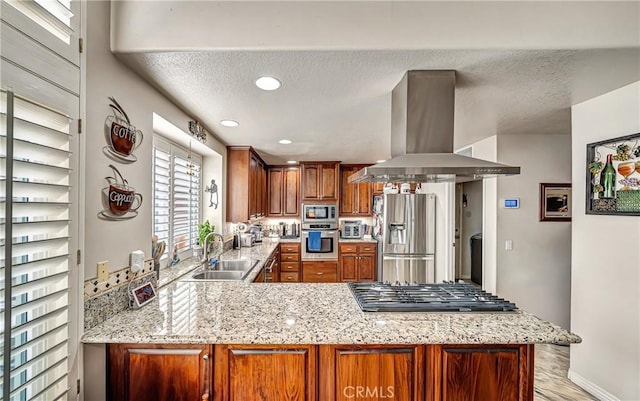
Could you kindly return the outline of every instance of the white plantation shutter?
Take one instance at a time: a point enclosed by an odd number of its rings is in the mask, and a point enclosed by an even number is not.
[[[176,246],[180,253],[187,255],[198,240],[198,226],[200,215],[200,205],[201,185],[200,181],[201,157],[173,144],[168,143],[156,137],[154,141],[154,232],[158,237],[159,241],[165,241],[168,250],[162,259],[168,258]]]
[[[170,180],[171,166],[169,149],[165,150],[155,144],[154,149],[154,206],[153,210],[154,216],[154,234],[158,236],[158,241],[164,241],[167,245],[167,249],[173,249],[169,247],[170,219]],[[160,260],[163,261],[167,259],[170,252],[165,251]]]
[[[11,269],[10,290],[3,280],[2,299],[7,288],[11,291],[10,346],[1,348],[10,352],[10,367],[3,366],[2,373],[10,375],[9,400],[52,400],[67,399],[68,384],[67,379],[69,347],[68,279],[70,247],[70,154],[69,116],[22,98],[2,92],[2,110],[10,109],[1,115],[0,149],[2,162],[0,168],[0,200],[3,206],[0,217],[0,267],[3,278],[7,267]],[[2,319],[2,332],[7,330]],[[4,302],[1,312],[6,313]],[[5,232],[12,232],[9,239]]]

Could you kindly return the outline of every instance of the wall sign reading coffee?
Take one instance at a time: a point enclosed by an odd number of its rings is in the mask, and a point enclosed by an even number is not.
[[[112,110],[113,114],[108,116],[105,121],[105,133],[107,145],[103,149],[103,153],[108,157],[118,162],[125,163],[134,163],[137,159],[133,152],[142,143],[143,137],[142,132],[132,125],[127,114],[114,97],[109,97],[110,102],[109,106]]]
[[[130,186],[127,180],[126,181],[115,166],[109,165],[113,172],[113,176],[105,177],[109,186],[102,188],[102,200],[103,210],[98,213],[98,217],[104,220],[118,221],[119,220],[127,220],[136,217],[139,209],[142,204],[143,198],[140,193],[136,193],[134,188]]]

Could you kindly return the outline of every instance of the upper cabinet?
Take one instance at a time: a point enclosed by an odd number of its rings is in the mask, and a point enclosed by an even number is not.
[[[339,162],[301,162],[301,192],[302,202],[311,201],[338,201],[339,175]]]
[[[267,209],[267,175],[265,163],[251,147],[227,147],[227,164],[226,221],[233,222],[246,221],[265,216]]]
[[[300,167],[279,167],[269,167],[267,171],[268,181],[268,194],[267,217],[299,217],[300,191]]]
[[[340,168],[341,183],[340,188],[340,199],[339,216],[372,216],[372,184],[368,183],[352,184],[348,184],[348,177],[368,165],[341,165]]]

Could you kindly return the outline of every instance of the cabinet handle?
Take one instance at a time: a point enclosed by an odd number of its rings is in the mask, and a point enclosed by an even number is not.
[[[325,273],[321,272],[318,272],[315,274],[319,275],[323,275]]]
[[[291,281],[292,279],[292,277],[290,276],[286,278],[288,279],[287,280]]]
[[[205,391],[202,396],[201,399],[203,401],[208,401],[209,399],[209,392],[208,371],[208,364],[209,356],[210,355],[206,354],[203,356],[204,364],[204,387]]]

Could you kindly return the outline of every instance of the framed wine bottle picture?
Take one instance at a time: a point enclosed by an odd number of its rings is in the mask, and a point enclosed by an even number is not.
[[[620,137],[587,145],[586,198],[586,214],[594,214],[640,216],[640,132],[636,134]]]

